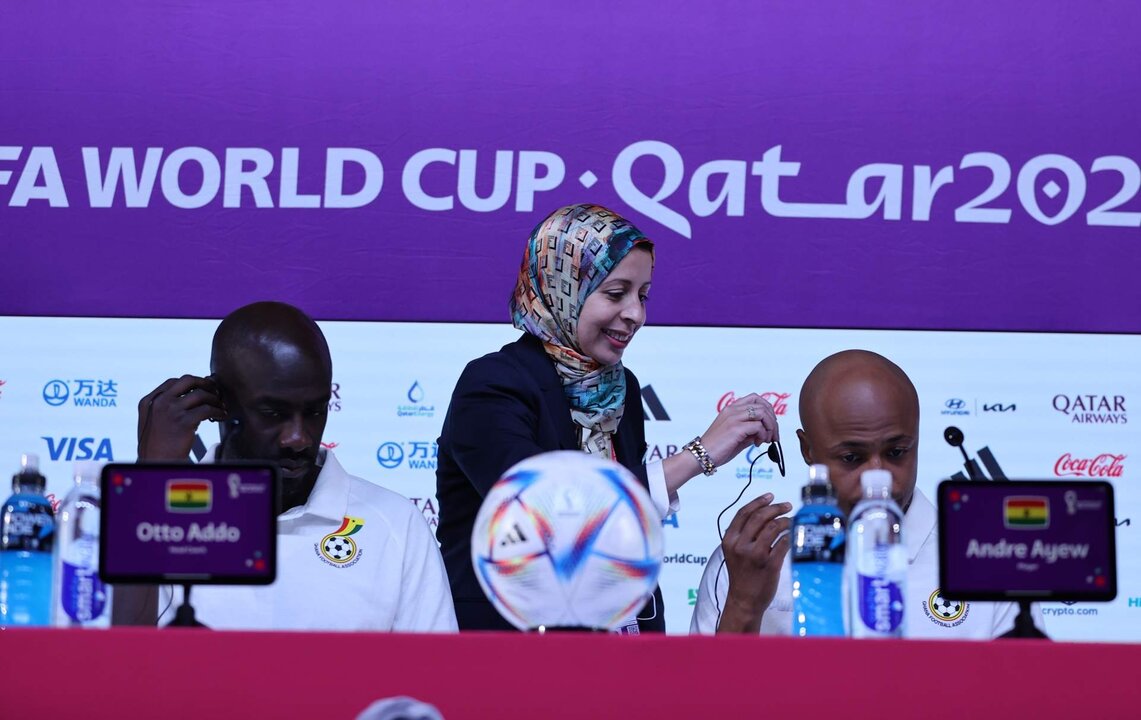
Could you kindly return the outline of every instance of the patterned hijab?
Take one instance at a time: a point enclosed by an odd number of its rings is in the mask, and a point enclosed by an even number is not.
[[[626,391],[625,374],[622,364],[603,366],[583,352],[578,342],[577,327],[580,311],[586,299],[636,245],[652,251],[654,245],[632,224],[612,211],[597,205],[581,204],[562,208],[552,213],[537,226],[530,236],[510,306],[514,326],[540,339],[560,378],[575,422],[589,431],[582,447],[584,451],[610,458],[614,457],[612,437],[622,417]]]

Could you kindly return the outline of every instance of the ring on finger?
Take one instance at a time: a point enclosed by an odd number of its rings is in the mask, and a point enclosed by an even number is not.
[[[754,405],[749,405],[746,408],[747,419],[751,421],[756,420],[756,414]]]

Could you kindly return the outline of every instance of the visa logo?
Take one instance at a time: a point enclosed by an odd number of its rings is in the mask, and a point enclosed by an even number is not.
[[[111,443],[109,438],[96,439],[89,437],[82,438],[68,437],[54,438],[46,436],[41,436],[48,446],[48,455],[52,461],[64,460],[68,461],[79,460],[104,460],[113,461],[113,457]]]

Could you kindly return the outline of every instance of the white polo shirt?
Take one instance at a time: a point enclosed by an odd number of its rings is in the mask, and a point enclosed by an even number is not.
[[[345,472],[330,451],[321,451],[321,470],[308,501],[278,516],[277,579],[269,586],[200,586],[192,588],[191,603],[200,622],[217,629],[278,630],[359,630],[421,632],[456,632],[458,628],[446,573],[437,543],[421,513],[403,496]],[[182,589],[177,588],[171,605],[172,586],[166,585],[159,592],[160,626],[169,623],[182,599]]]
[[[901,532],[908,551],[909,566],[905,591],[904,636],[908,638],[933,639],[989,639],[997,637],[1012,629],[1019,609],[1015,603],[971,602],[946,602],[938,596],[938,544],[936,508],[917,487],[904,519]],[[722,549],[719,545],[710,556],[702,576],[690,628],[691,633],[714,634],[719,620],[718,608],[724,608],[729,580]],[[792,635],[792,603],[790,554],[785,557],[773,602],[762,618],[760,633],[768,635]],[[1035,604],[1033,611],[1035,622],[1040,629],[1044,627],[1039,607]],[[714,600],[715,578],[717,594]]]

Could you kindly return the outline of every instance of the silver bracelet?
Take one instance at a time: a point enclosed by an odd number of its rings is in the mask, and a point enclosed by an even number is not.
[[[684,449],[692,453],[699,463],[702,469],[703,475],[710,476],[716,472],[717,468],[710,457],[699,436],[684,445]]]

